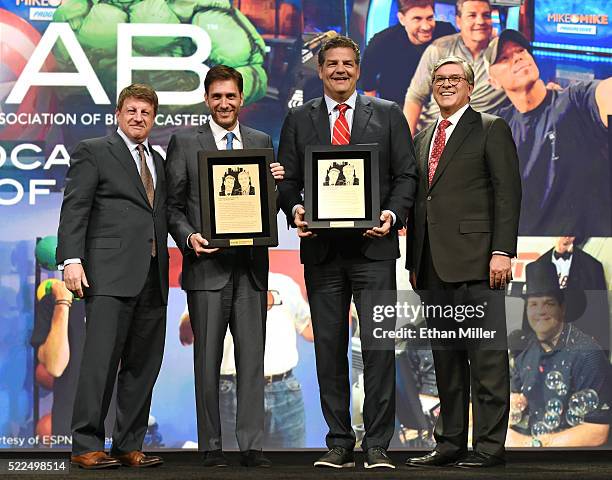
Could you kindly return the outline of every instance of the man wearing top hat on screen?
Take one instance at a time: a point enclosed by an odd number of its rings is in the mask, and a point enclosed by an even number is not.
[[[515,357],[511,388],[512,428],[508,430],[507,445],[522,447],[534,446],[553,447],[598,447],[607,441],[610,421],[610,364],[600,347],[590,336],[586,335],[573,324],[574,318],[567,316],[565,293],[559,286],[557,272],[553,264],[533,262],[526,267],[526,278],[525,309],[530,331],[530,338],[524,351]]]

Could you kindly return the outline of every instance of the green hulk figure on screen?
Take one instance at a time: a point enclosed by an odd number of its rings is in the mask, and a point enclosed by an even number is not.
[[[263,68],[265,45],[263,39],[249,20],[226,0],[64,0],[53,15],[53,21],[69,23],[103,85],[112,87],[108,91],[114,90],[116,78],[117,44],[117,25],[123,23],[190,24],[198,26],[205,30],[211,40],[211,52],[206,63],[210,65],[223,64],[236,68],[242,74],[244,81],[244,99],[246,104],[255,102],[266,94],[267,76]],[[133,55],[179,57],[190,55],[196,50],[192,40],[187,37],[135,37]],[[148,83],[158,90],[175,90],[190,91],[198,87],[200,79],[196,73],[187,71],[134,71],[134,81]],[[71,66],[71,62],[66,52],[60,45],[56,53],[56,59],[62,68]]]

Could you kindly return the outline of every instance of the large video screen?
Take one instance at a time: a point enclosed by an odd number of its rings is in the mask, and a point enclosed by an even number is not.
[[[586,51],[596,53],[612,53],[612,27],[610,23],[610,15],[612,11],[612,0],[538,0],[534,5],[535,46],[563,49]]]
[[[72,448],[71,423],[86,329],[85,301],[76,301],[66,309],[67,290],[56,264],[57,233],[67,171],[77,144],[85,139],[117,135],[116,94],[132,81],[148,83],[158,91],[160,104],[148,142],[164,157],[171,134],[199,136],[206,130],[212,113],[204,102],[204,78],[210,67],[222,63],[237,69],[243,77],[244,105],[240,111],[240,124],[269,134],[278,153],[282,126],[290,109],[315,106],[306,102],[323,94],[317,56],[324,42],[340,33],[357,40],[362,54],[358,87],[369,94],[402,104],[420,62],[425,70],[436,52],[429,41],[456,45],[460,55],[475,60],[444,21],[455,23],[455,0],[436,0],[434,9],[440,33],[419,45],[412,45],[405,27],[397,22],[397,0],[0,0],[0,319],[0,454],[7,450]],[[520,448],[599,447],[611,450],[612,400],[610,373],[612,270],[611,129],[612,55],[581,55],[538,48],[521,54],[514,69],[500,65],[476,75],[474,93],[482,91],[482,110],[503,117],[512,132],[519,157],[523,199],[518,245],[506,298],[513,400],[507,446]],[[264,450],[323,449],[328,428],[321,410],[315,355],[313,326],[300,256],[300,239],[281,211],[278,218],[279,247],[270,250],[264,371],[269,380],[265,390],[266,420]],[[181,288],[182,254],[169,238],[169,293],[163,362],[153,394],[144,450],[198,448],[193,345],[195,339],[185,293]],[[421,450],[435,447],[434,429],[440,410],[432,351],[396,338],[396,428],[389,448]],[[560,48],[612,49],[607,13],[612,11],[612,0],[534,0],[537,40]],[[536,263],[556,266],[560,289],[567,289],[566,313],[552,320],[571,339],[546,355],[546,366],[534,360],[541,346],[526,310],[527,266]],[[350,330],[351,418],[358,449],[364,437],[364,368],[357,305],[342,320]],[[232,336],[225,337],[219,390],[224,449],[236,449],[236,371]],[[493,2],[492,28],[526,27],[528,14],[508,0]],[[404,230],[398,248],[396,283],[399,291],[413,293],[406,266],[407,243]],[[437,120],[430,91],[423,96],[419,124],[428,129]],[[108,447],[116,409],[115,398],[106,419]],[[363,128],[380,130],[379,116],[373,114]],[[567,32],[578,27],[593,30],[594,35]],[[427,73],[417,81],[428,89],[432,81]],[[412,312],[422,304],[414,295],[415,304],[401,303]],[[574,346],[577,337],[592,348],[580,350]],[[488,234],[482,231],[467,233],[475,238]],[[592,350],[600,361],[594,366]],[[286,163],[282,152],[275,158]]]

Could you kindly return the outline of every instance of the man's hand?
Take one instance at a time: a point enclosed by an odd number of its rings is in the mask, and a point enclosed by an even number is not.
[[[490,263],[490,288],[495,289],[505,289],[507,284],[512,280],[511,263],[511,259],[505,255],[493,254]]]
[[[297,228],[299,237],[304,238],[315,236],[312,231],[308,231],[308,224],[304,220],[305,209],[301,206],[297,206],[294,217],[294,222]]]
[[[78,263],[74,263],[65,266],[63,272],[64,281],[67,289],[80,298],[83,298],[83,287],[89,287],[88,281],[85,274],[82,264]]]
[[[285,171],[283,166],[279,163],[275,162],[270,164],[270,168],[272,175],[276,182],[281,182],[284,178]]]
[[[380,238],[386,236],[389,232],[391,228],[393,219],[392,215],[388,211],[384,211],[380,216],[381,226],[379,227],[375,227],[372,229],[366,231],[363,235],[372,238]]]
[[[186,313],[181,316],[180,320],[179,329],[179,338],[181,345],[185,346],[192,345],[194,341],[194,336],[192,328],[190,321],[190,317],[188,313]]]
[[[201,254],[209,254],[217,252],[220,248],[206,248],[209,243],[200,233],[193,233],[189,238],[190,244],[198,258]]]

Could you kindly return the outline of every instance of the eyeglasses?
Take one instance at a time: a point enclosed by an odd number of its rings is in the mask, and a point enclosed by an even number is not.
[[[451,86],[455,86],[461,82],[461,80],[466,80],[467,82],[466,78],[458,75],[453,75],[448,77],[444,76],[435,76],[433,82],[435,86],[440,86],[444,85],[447,80]]]

